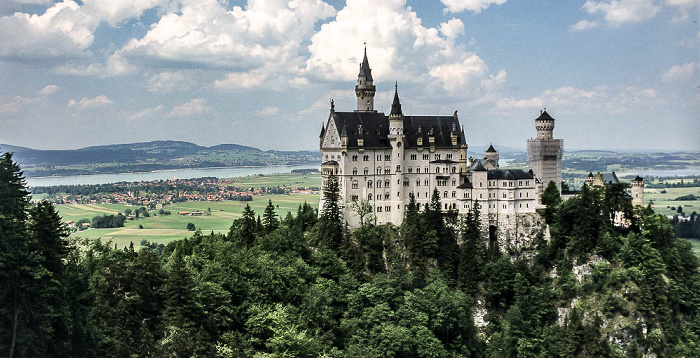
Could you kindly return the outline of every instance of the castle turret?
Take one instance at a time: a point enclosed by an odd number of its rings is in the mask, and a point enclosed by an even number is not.
[[[563,140],[553,138],[554,118],[549,115],[546,110],[541,112],[539,117],[535,119],[535,125],[537,132],[536,138],[528,140],[528,152],[527,152],[529,164],[535,175],[541,182],[545,189],[549,182],[553,181],[560,192],[562,179],[561,172],[561,163],[563,152]]]
[[[403,135],[403,123],[404,119],[398,94],[397,84],[396,82],[395,89],[394,98],[391,107],[389,118],[389,138],[395,140],[401,138]]]
[[[631,183],[632,205],[635,206],[644,206],[644,193],[643,189],[645,185],[644,179],[637,175]]]
[[[498,151],[494,148],[492,144],[488,147],[488,148],[484,153],[484,158],[490,165],[493,169],[498,169],[499,167],[498,163],[499,161],[499,155]]]
[[[357,84],[355,88],[357,99],[357,111],[374,111],[373,104],[376,88],[373,84],[373,80],[370,67],[368,61],[367,54],[365,45],[364,57],[363,61],[360,65]]]

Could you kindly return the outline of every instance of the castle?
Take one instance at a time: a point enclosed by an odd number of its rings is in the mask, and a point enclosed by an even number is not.
[[[397,85],[394,90],[393,102],[388,116],[374,109],[375,88],[366,50],[360,67],[356,87],[357,109],[350,112],[336,111],[332,99],[328,118],[320,133],[320,149],[322,156],[322,183],[324,188],[331,174],[337,179],[339,186],[339,203],[349,227],[359,227],[360,219],[353,203],[365,201],[370,204],[377,224],[392,223],[398,226],[402,223],[409,196],[413,194],[420,210],[429,204],[432,193],[437,188],[444,211],[451,210],[461,214],[469,212],[475,204],[479,206],[483,228],[495,237],[495,231],[506,236],[523,234],[523,227],[539,227],[536,211],[540,194],[549,181],[554,181],[561,191],[561,162],[563,150],[563,140],[553,138],[554,119],[544,110],[535,121],[537,136],[528,141],[528,160],[532,170],[510,169],[499,169],[499,153],[491,145],[483,154],[483,159],[467,158],[468,145],[456,111],[452,116],[417,116],[403,115]],[[319,202],[322,208],[325,200],[323,194]]]

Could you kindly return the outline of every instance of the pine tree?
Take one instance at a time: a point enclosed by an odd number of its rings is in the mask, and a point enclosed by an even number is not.
[[[319,236],[320,241],[332,249],[337,250],[342,246],[343,240],[343,227],[342,216],[339,205],[339,186],[335,176],[332,173],[327,180],[327,182],[323,190],[324,200],[323,208],[319,222],[320,225]]]
[[[546,206],[545,213],[545,222],[548,224],[552,224],[554,220],[555,213],[557,208],[562,201],[559,191],[554,181],[550,181],[545,189],[541,195],[541,203]]]
[[[273,231],[279,227],[279,220],[275,212],[275,208],[270,199],[266,208],[264,212],[262,221],[263,229],[265,234],[269,233]]]

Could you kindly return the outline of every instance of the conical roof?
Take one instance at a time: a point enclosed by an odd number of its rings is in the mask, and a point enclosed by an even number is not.
[[[492,144],[490,144],[490,145],[486,151],[488,153],[493,153],[497,152],[494,148]]]
[[[397,88],[397,84],[395,84],[395,92],[393,102],[391,106],[391,109],[390,116],[402,116],[402,111]]]
[[[541,115],[535,120],[554,120],[554,118],[549,115],[546,110],[545,110],[541,112]]]
[[[360,70],[358,76],[359,77],[365,76],[363,77],[365,77],[367,81],[373,81],[372,75],[367,56],[366,48],[365,46],[364,56],[362,64],[360,66]]]

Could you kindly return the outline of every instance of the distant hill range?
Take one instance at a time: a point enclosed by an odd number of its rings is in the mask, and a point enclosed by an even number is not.
[[[154,141],[141,143],[94,146],[71,150],[40,150],[17,146],[0,144],[0,152],[14,152],[13,159],[19,163],[28,177],[35,176],[96,174],[131,172],[189,168],[254,166],[319,164],[321,160],[320,153],[313,151],[263,151],[257,148],[234,144],[224,144],[208,147],[181,141]]]

